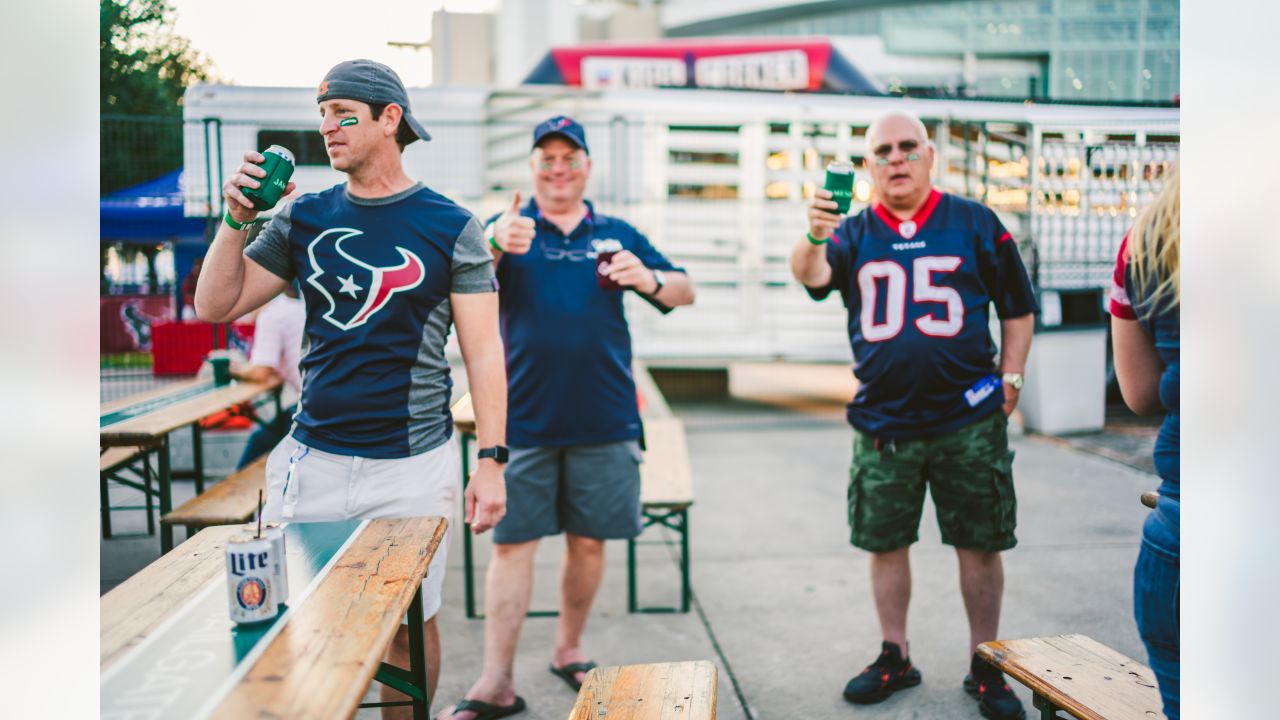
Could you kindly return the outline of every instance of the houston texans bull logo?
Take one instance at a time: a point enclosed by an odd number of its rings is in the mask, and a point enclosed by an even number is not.
[[[425,265],[417,255],[399,246],[395,246],[403,261],[396,266],[378,267],[359,259],[342,248],[344,241],[364,233],[350,228],[333,228],[322,233],[308,245],[308,255],[313,272],[306,280],[329,300],[329,309],[322,318],[343,331],[349,330],[362,325],[385,306],[394,294],[418,287],[425,277]]]

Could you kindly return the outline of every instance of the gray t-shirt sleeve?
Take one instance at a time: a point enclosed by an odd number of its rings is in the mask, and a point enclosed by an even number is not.
[[[281,210],[257,233],[256,238],[252,238],[245,250],[245,255],[269,271],[287,281],[295,279],[296,271],[290,250],[288,236],[291,223],[291,213],[292,203]]]
[[[465,294],[497,292],[497,283],[493,267],[492,257],[484,241],[482,225],[473,216],[456,239],[452,261],[451,276],[451,292]]]

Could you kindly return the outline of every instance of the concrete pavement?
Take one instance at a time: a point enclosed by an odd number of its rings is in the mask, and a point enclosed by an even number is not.
[[[787,369],[737,368],[731,381],[736,397],[720,402],[672,404],[686,424],[697,498],[691,517],[695,611],[688,614],[627,615],[624,542],[609,543],[609,565],[585,639],[585,650],[602,665],[697,659],[714,660],[720,671],[718,718],[979,718],[976,705],[959,686],[968,666],[967,631],[953,550],[941,545],[931,504],[926,505],[918,543],[913,549],[914,590],[909,625],[912,658],[925,677],[922,686],[901,692],[879,706],[851,706],[840,697],[843,684],[878,654],[879,636],[867,578],[867,556],[849,545],[844,501],[851,438],[842,409],[851,385],[847,366]],[[1005,555],[1006,585],[1001,636],[1009,638],[1073,632],[1086,634],[1137,660],[1146,660],[1132,620],[1131,576],[1145,511],[1137,497],[1157,485],[1155,476],[1044,438],[1014,437],[1019,508],[1019,546]],[[480,670],[484,622],[464,618],[461,543],[455,539],[450,549],[442,622],[443,670],[435,710],[461,697]],[[528,720],[562,720],[573,704],[574,693],[547,671],[556,620],[532,617],[526,622],[516,668],[520,694],[529,702]],[[679,573],[666,547],[640,548],[641,602],[672,605],[677,599]],[[102,543],[104,592],[113,578],[127,576],[127,565],[145,561],[153,540],[124,540]],[[547,540],[538,555],[534,608],[556,607],[561,539]],[[485,535],[478,540],[478,588],[491,545]],[[118,519],[118,527],[141,527],[140,513]],[[1012,683],[1030,710],[1030,692]],[[377,717],[377,711],[365,710],[358,717]],[[190,483],[177,484],[188,496]]]

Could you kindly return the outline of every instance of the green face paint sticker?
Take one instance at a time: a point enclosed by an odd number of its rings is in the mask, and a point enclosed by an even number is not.
[[[353,116],[344,119],[339,122],[340,127],[352,126],[358,123],[358,118]]]

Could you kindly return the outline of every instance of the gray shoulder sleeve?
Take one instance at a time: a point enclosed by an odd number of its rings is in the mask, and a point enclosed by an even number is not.
[[[291,222],[292,203],[277,213],[261,230],[245,249],[245,255],[269,271],[290,282],[296,275],[288,239]]]
[[[451,292],[465,294],[495,292],[497,287],[493,266],[492,257],[484,242],[482,226],[476,218],[472,217],[456,239],[452,259],[451,278]]]

